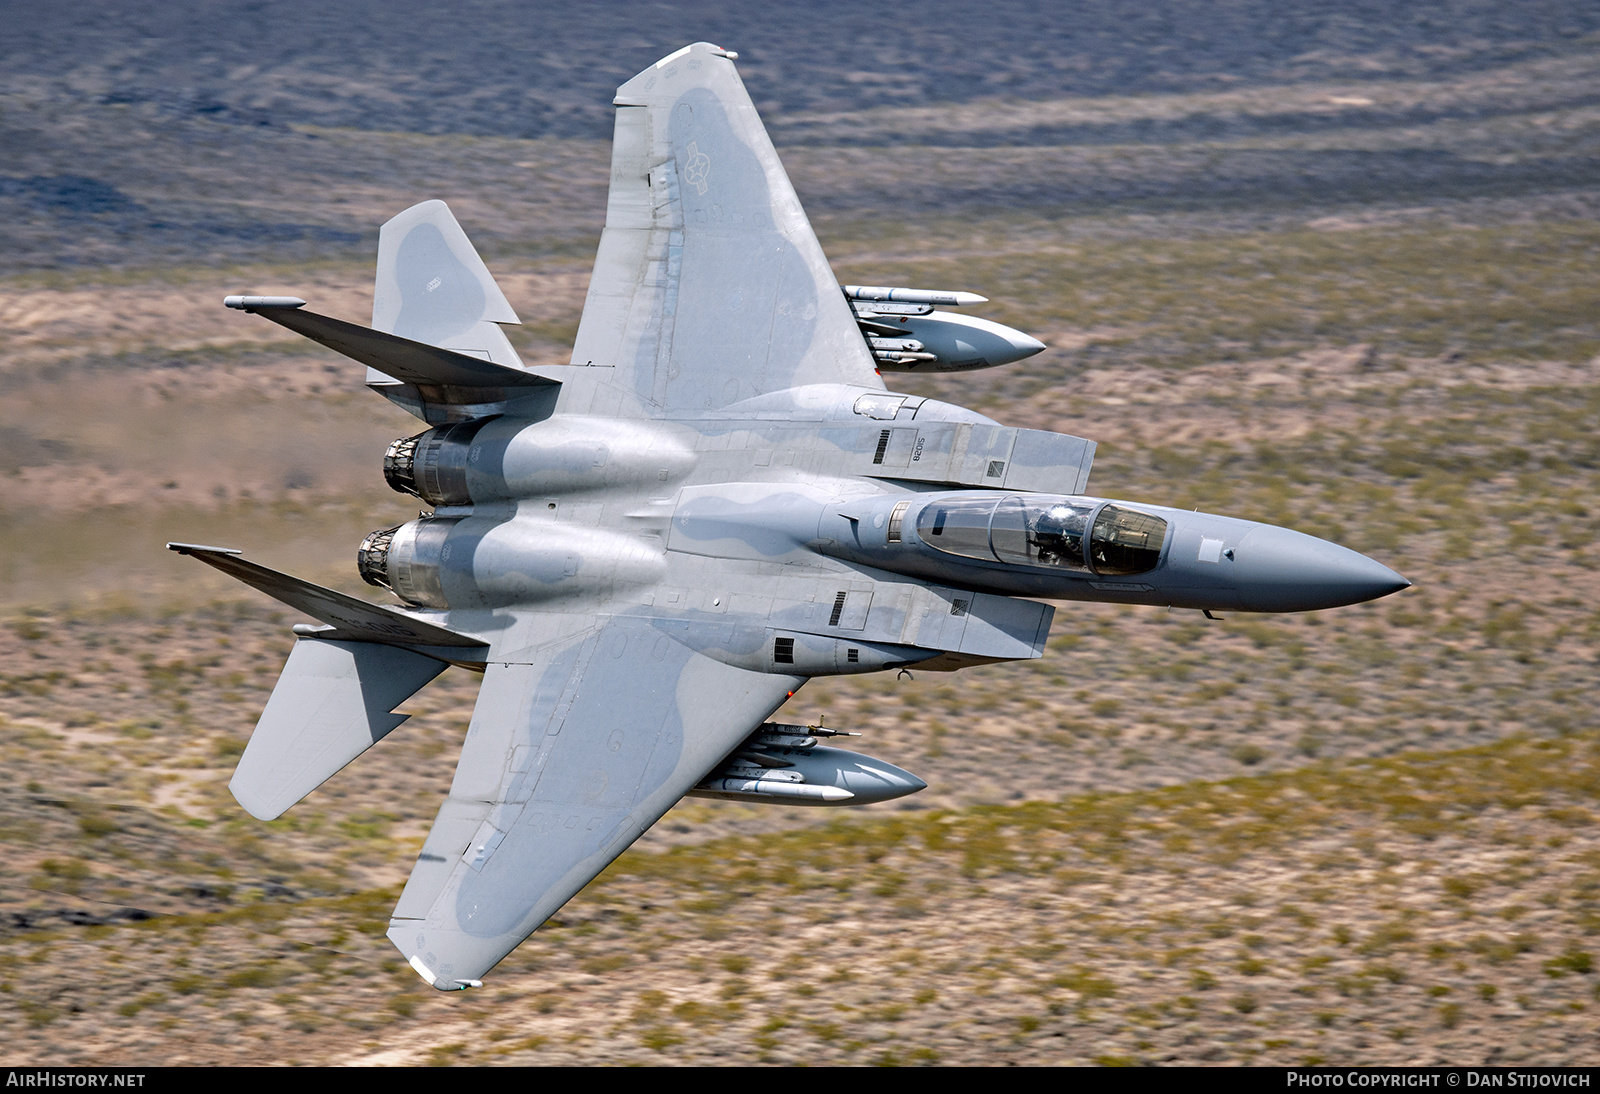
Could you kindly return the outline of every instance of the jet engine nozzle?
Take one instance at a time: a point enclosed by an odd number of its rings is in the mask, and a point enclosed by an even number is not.
[[[431,504],[451,506],[470,504],[472,499],[467,480],[467,470],[474,438],[492,418],[482,418],[433,428],[415,436],[392,441],[385,453],[382,466],[385,480],[395,491],[419,497]]]
[[[445,608],[449,606],[442,586],[440,568],[445,558],[445,541],[459,520],[455,518],[423,518],[393,527],[374,531],[364,538],[358,550],[358,569],[363,580],[372,585],[387,588],[409,603],[428,607]]]
[[[415,480],[415,454],[418,441],[427,434],[395,439],[386,449],[383,460],[383,472],[386,483],[395,491],[420,497]]]
[[[384,588],[392,588],[388,570],[388,558],[395,534],[399,530],[398,526],[376,530],[368,534],[359,545],[357,558],[359,575],[368,584]]]

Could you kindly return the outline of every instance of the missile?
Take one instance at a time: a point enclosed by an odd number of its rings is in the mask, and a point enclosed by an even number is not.
[[[935,310],[931,304],[907,303],[899,303],[883,301],[860,301],[852,300],[850,306],[858,318],[880,316],[911,316],[926,315]]]
[[[761,766],[751,763],[749,759],[741,755],[735,761],[720,768],[716,775],[727,778],[750,779],[769,782],[794,783],[806,782],[804,775],[797,771],[781,769],[775,766]]]
[[[773,723],[765,723],[743,743],[742,748],[779,747],[797,749],[811,749],[817,747],[819,738],[847,736],[861,736],[859,732],[832,729],[821,726],[804,726]]]
[[[852,300],[877,301],[950,306],[969,306],[987,302],[988,298],[973,293],[905,288],[845,285],[842,289],[846,297]]]
[[[298,308],[304,306],[308,301],[295,297],[284,297],[249,295],[231,295],[225,297],[224,304],[226,308],[249,311],[260,308]]]
[[[869,337],[868,342],[874,353],[921,354],[924,349],[924,343],[910,338],[891,338]]]
[[[854,796],[851,792],[835,786],[802,784],[730,777],[707,779],[690,792],[691,796],[748,801],[774,801],[780,804],[815,805],[839,805],[853,802]]]
[[[762,732],[753,736],[746,742],[746,746],[804,749],[815,748],[819,742],[815,735],[798,735],[775,732]]]

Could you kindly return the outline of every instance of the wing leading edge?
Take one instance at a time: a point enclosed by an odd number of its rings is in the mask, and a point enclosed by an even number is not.
[[[711,408],[805,384],[836,383],[882,388],[873,359],[746,90],[725,50],[699,42],[664,59],[619,87],[607,219],[573,353],[573,363],[616,367],[616,382],[635,393],[646,413]]]
[[[442,990],[472,986],[698,783],[802,684],[802,678],[736,669],[689,650],[648,619],[613,618],[596,626],[591,618],[543,614],[525,617],[532,655],[521,661],[492,663],[487,672],[452,785],[394,913],[388,936],[425,980]]]

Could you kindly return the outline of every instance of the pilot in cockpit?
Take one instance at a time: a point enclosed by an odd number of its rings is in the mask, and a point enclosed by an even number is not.
[[[1055,505],[1039,514],[1033,525],[1028,542],[1034,550],[1039,563],[1044,565],[1084,567],[1082,543],[1084,521],[1082,513],[1068,505]]]

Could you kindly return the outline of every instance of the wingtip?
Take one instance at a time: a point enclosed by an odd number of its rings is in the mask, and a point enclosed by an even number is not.
[[[419,976],[430,986],[437,987],[437,979],[434,973],[427,966],[419,955],[412,955],[408,963]]]
[[[229,784],[229,789],[238,804],[255,819],[266,822],[278,819],[293,802],[283,803],[272,802],[260,793],[259,788],[251,786],[246,780],[242,779],[237,771]]]
[[[654,63],[653,67],[659,69],[692,52],[706,52],[732,60],[738,59],[739,54],[735,52],[706,41],[698,41],[685,46],[671,53]]]
[[[436,976],[419,955],[412,955],[408,963],[419,976],[432,987],[441,991],[457,991],[472,988],[482,987],[482,981],[474,979],[444,979]]]
[[[169,541],[166,545],[167,549],[186,556],[198,553],[207,553],[231,555],[240,555],[244,552],[240,549]]]

